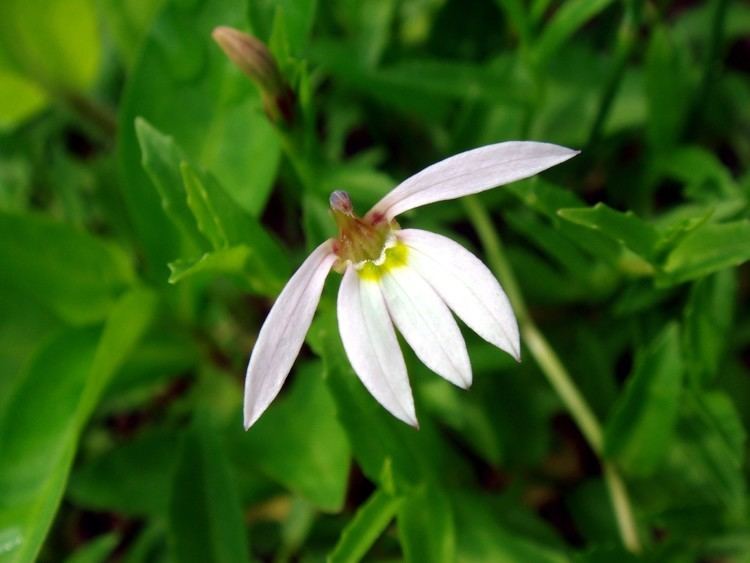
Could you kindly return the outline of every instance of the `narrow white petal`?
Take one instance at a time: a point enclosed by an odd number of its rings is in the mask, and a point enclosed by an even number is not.
[[[251,355],[245,380],[244,417],[245,429],[249,428],[260,416],[276,396],[293,365],[311,323],[321,295],[325,280],[336,258],[332,251],[331,242],[327,241],[322,244],[308,257],[286,285],[274,304],[261,329]]]
[[[360,279],[353,266],[349,266],[345,272],[338,296],[337,310],[340,335],[347,355],[352,366],[364,385],[379,403],[400,420],[416,427],[417,423],[412,394],[404,361],[378,282]]]
[[[424,277],[453,311],[473,330],[486,340],[520,360],[520,346],[518,325],[509,300],[495,277],[481,261],[459,244],[444,236],[422,230],[406,229],[398,232],[398,238],[409,247],[409,264]]]
[[[422,362],[439,375],[458,386],[465,388],[469,387],[473,379],[468,355],[463,337],[450,311],[431,286],[413,269],[408,265],[403,267],[393,268],[379,280],[388,306],[388,310],[397,328]]]
[[[546,169],[563,162],[576,155],[580,152],[554,144],[526,141],[511,141],[481,147],[455,155],[428,167],[401,183],[376,204],[368,215],[382,214],[389,220],[408,210],[434,202],[452,199],[480,192],[488,189],[532,176]]]

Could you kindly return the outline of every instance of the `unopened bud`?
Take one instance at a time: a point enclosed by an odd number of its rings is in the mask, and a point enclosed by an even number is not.
[[[253,80],[260,90],[263,98],[264,108],[269,117],[276,122],[282,120],[287,125],[291,125],[294,117],[295,95],[284,79],[273,56],[265,44],[256,38],[240,31],[226,26],[220,26],[213,30],[212,37],[235,65]]]

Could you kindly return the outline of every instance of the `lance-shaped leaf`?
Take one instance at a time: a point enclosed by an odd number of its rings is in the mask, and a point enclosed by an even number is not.
[[[744,220],[729,223],[717,224],[706,224],[686,235],[668,255],[663,269],[664,276],[660,277],[659,282],[666,284],[672,284],[698,278],[728,267],[736,266],[750,259],[750,221]]]
[[[427,561],[438,563],[450,563],[456,560],[455,529],[453,511],[448,497],[445,492],[434,486],[422,486],[414,489],[404,499],[398,511],[398,521],[399,535],[404,554],[405,561],[412,563]]]
[[[201,412],[196,417],[191,428],[186,434],[172,485],[169,513],[169,536],[175,560],[187,563],[195,562],[238,563],[249,561],[249,546],[241,510],[240,502],[222,444],[208,414]]]
[[[0,497],[4,500],[0,509],[0,537],[6,536],[14,545],[4,553],[4,562],[15,563],[35,560],[60,503],[80,435],[104,387],[143,334],[151,319],[156,302],[152,292],[138,289],[124,295],[113,309],[103,330],[81,329],[65,332],[42,349],[11,393],[0,416]]]
[[[370,497],[359,509],[343,531],[334,549],[328,558],[328,563],[355,563],[361,561],[395,516],[401,501],[400,497],[391,494],[379,488]]]
[[[533,48],[533,56],[536,63],[542,65],[549,61],[568,39],[581,28],[591,19],[611,4],[613,0],[567,0],[560,8],[549,23],[543,27],[543,31]]]
[[[685,350],[687,372],[694,383],[701,385],[709,382],[715,377],[727,346],[736,307],[737,275],[733,269],[727,269],[697,281],[692,287],[689,300],[685,310],[685,321],[683,329],[683,342]]]
[[[622,213],[611,208],[605,204],[600,203],[591,208],[569,208],[559,210],[558,215],[564,219],[602,233],[622,244],[630,250],[648,261],[654,260],[660,237],[655,228],[631,212]]]
[[[605,428],[605,455],[615,460],[630,473],[640,475],[650,475],[663,459],[673,435],[679,409],[684,367],[680,347],[680,335],[676,325],[669,325],[659,336],[637,359],[635,369],[614,408]]]
[[[160,196],[162,208],[169,217],[177,226],[188,241],[198,248],[206,247],[204,239],[199,232],[192,214],[187,204],[180,165],[185,159],[184,153],[176,144],[173,138],[162,133],[154,127],[146,120],[140,117],[135,120],[135,127],[141,151],[143,167],[149,176]]]
[[[179,259],[168,264],[171,271],[170,282],[175,283],[188,276],[200,273],[227,274],[240,278],[249,290],[265,295],[274,295],[280,290],[289,274],[289,267],[285,251],[257,220],[246,213],[230,198],[214,178],[209,174],[199,172],[186,162],[182,162],[180,168],[188,207],[199,230],[210,242],[215,250],[202,254],[199,258]]]

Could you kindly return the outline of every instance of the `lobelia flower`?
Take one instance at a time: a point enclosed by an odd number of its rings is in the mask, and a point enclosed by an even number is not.
[[[290,279],[273,306],[259,334],[247,368],[244,402],[244,422],[246,430],[256,421],[279,392],[299,352],[314,315],[327,276],[332,268],[343,274],[337,302],[338,325],[343,346],[354,370],[373,397],[394,416],[413,426],[418,426],[404,359],[396,337],[395,326],[418,357],[430,369],[459,387],[469,388],[473,377],[465,343],[451,311],[482,338],[520,360],[519,329],[509,301],[497,280],[479,259],[451,239],[423,230],[401,229],[394,219],[399,214],[429,203],[457,198],[531,176],[577,155],[578,151],[547,143],[510,141],[469,150],[432,165],[396,186],[361,219],[354,214],[349,196],[341,190],[330,194],[331,211],[339,228],[339,236],[318,246]]]

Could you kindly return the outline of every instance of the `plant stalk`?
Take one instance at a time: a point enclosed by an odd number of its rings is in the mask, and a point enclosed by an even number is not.
[[[639,553],[642,549],[631,504],[625,484],[615,466],[603,458],[603,432],[599,422],[552,347],[538,328],[529,313],[513,271],[503,252],[501,241],[486,211],[474,196],[462,199],[470,220],[481,241],[491,268],[500,279],[517,316],[522,337],[531,354],[575,421],[590,446],[599,458],[612,503],[615,517],[623,544],[631,553]]]

